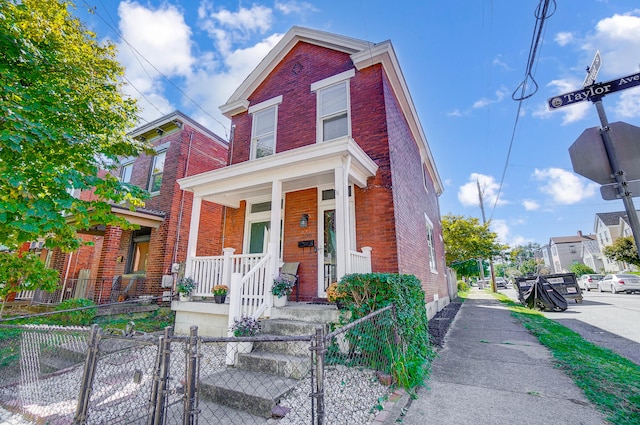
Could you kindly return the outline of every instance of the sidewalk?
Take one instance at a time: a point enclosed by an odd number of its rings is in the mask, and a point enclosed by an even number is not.
[[[426,388],[420,388],[417,399],[410,402],[404,416],[399,417],[397,422],[407,425],[449,424],[533,425],[552,424],[605,424],[604,416],[595,409],[569,377],[554,367],[549,351],[517,321],[503,305],[491,295],[474,288],[456,316],[447,334],[444,345],[432,365],[431,375]]]

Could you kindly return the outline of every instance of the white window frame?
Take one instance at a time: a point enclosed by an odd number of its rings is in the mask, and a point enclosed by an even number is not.
[[[350,79],[355,76],[355,70],[352,69],[311,84],[311,91],[316,93],[316,131],[317,143],[323,143],[343,137],[351,137],[352,132],[351,121],[350,92]],[[346,93],[347,134],[333,139],[323,140],[323,124],[324,120],[336,117],[346,112],[343,110],[325,116],[321,116],[321,93],[325,90],[339,85],[344,85]]]
[[[428,180],[427,182],[428,174],[428,170],[427,166],[425,162],[421,162],[422,172],[423,180],[423,184],[424,188],[427,193],[429,192],[428,187]]]
[[[427,215],[424,214],[427,234],[427,240],[430,271],[433,273],[437,273],[437,268],[436,253],[434,235],[434,228],[433,224]]]
[[[257,143],[260,138],[266,135],[272,136],[273,140],[272,144],[273,156],[276,152],[277,138],[278,109],[278,105],[282,103],[283,97],[281,95],[276,97],[252,106],[248,110],[249,114],[253,115],[252,120],[251,153],[251,159],[257,159]],[[256,134],[257,117],[268,112],[273,112],[274,117],[273,128],[273,133],[268,133]]]
[[[131,181],[133,169],[134,161],[133,159],[128,159],[130,160],[124,161],[121,164],[120,176],[120,180],[125,183],[130,183]],[[127,174],[126,170],[130,170]]]
[[[166,159],[167,149],[165,149],[156,151],[156,155],[153,158],[151,165],[149,176],[148,189],[150,193],[155,194],[159,194],[162,182],[160,184],[160,188],[157,190],[153,190],[153,186],[156,176],[163,176],[166,163]],[[163,166],[161,172],[155,173],[154,170],[156,166],[158,159],[162,154],[164,157],[163,162]]]

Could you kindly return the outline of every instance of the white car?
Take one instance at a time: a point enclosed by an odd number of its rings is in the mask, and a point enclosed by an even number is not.
[[[636,291],[640,292],[640,276],[632,274],[608,274],[603,279],[598,282],[598,289],[600,292],[605,291],[609,291],[614,294],[620,292],[632,293]]]
[[[598,282],[605,276],[602,274],[584,274],[579,278],[578,282],[578,286],[584,291],[589,291],[592,289],[598,289]]]

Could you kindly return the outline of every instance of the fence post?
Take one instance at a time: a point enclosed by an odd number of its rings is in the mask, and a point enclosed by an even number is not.
[[[162,425],[164,422],[164,415],[167,383],[170,367],[170,358],[171,346],[172,326],[165,327],[164,335],[160,344],[161,355],[156,399],[155,402],[155,410],[154,425]]]
[[[312,344],[312,357],[315,357],[315,362],[311,362],[315,367],[315,373],[316,377],[315,382],[315,388],[312,388],[312,398],[315,398],[315,406],[316,414],[315,421],[311,421],[316,425],[322,425],[324,421],[324,368],[325,344],[324,331],[322,327],[317,327]]]
[[[232,273],[234,273],[233,267],[233,263],[231,257],[235,253],[235,248],[223,248],[223,257],[222,280],[221,284],[226,285],[230,288],[231,278]]]
[[[75,425],[85,424],[87,419],[87,412],[97,363],[101,330],[97,324],[92,325],[89,337],[87,349],[87,356],[85,362],[83,375],[81,383],[76,411],[73,423]]]
[[[197,374],[198,343],[197,336],[198,327],[194,325],[190,327],[190,336],[187,349],[186,380],[184,395],[183,425],[192,425],[197,423],[196,417],[197,413],[195,400],[196,396]]]
[[[158,387],[160,371],[161,366],[163,357],[162,354],[162,348],[164,345],[164,336],[160,336],[158,340],[158,347],[153,373],[153,378],[151,391],[148,403],[149,417],[148,415],[147,425],[152,425],[155,423],[156,407],[156,401],[158,393]]]

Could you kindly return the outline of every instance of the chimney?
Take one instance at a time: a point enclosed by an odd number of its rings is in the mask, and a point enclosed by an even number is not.
[[[580,230],[578,230],[577,235],[582,238],[583,236],[582,231]]]

